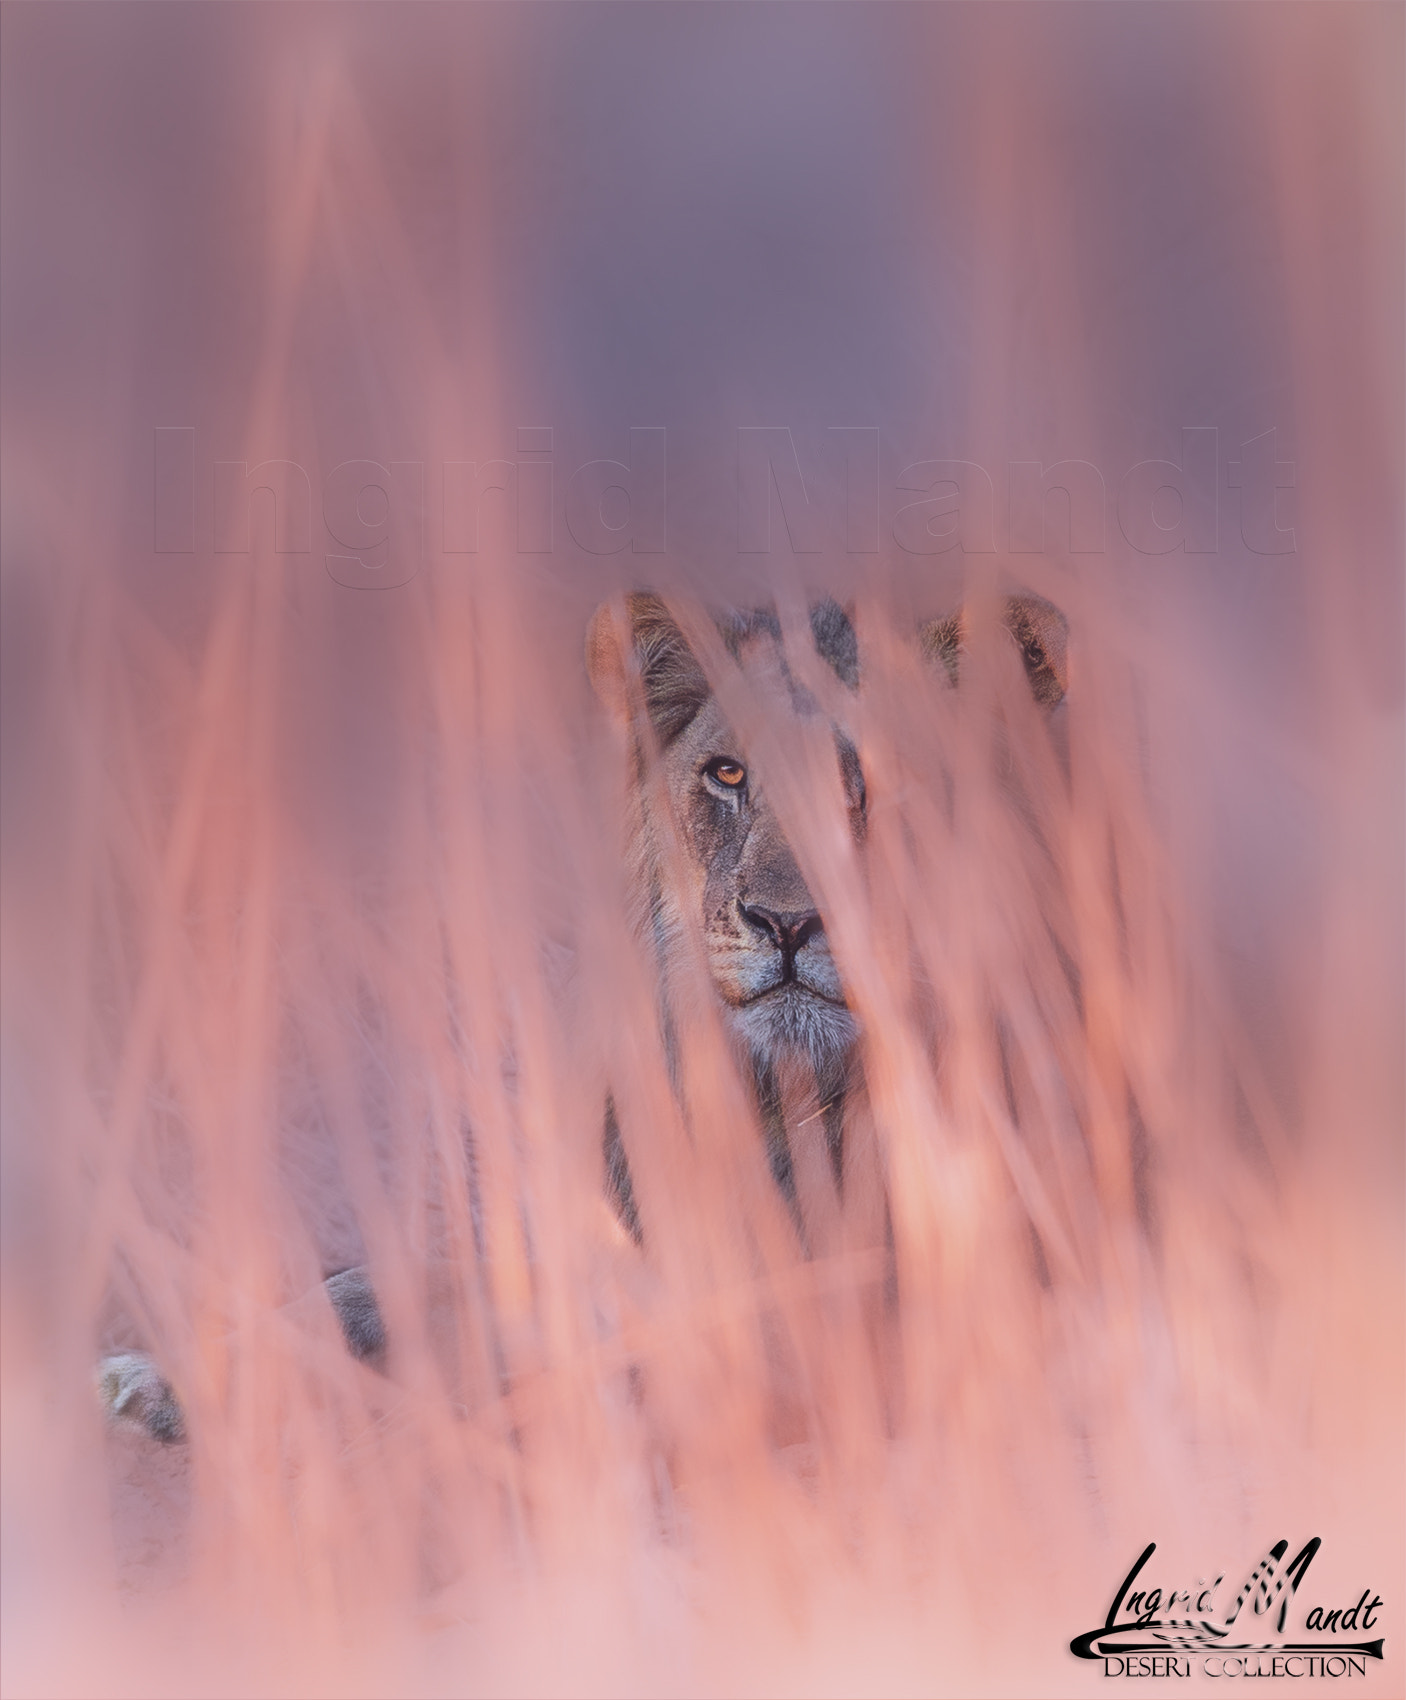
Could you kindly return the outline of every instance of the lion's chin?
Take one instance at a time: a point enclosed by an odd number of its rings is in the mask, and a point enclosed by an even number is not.
[[[755,1055],[766,1060],[778,1060],[786,1053],[802,1052],[817,1069],[840,1062],[858,1038],[858,1024],[845,1006],[828,1000],[796,982],[788,982],[734,1010],[731,1023]]]

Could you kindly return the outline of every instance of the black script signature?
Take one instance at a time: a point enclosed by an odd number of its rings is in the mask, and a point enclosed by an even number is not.
[[[1131,1568],[1114,1597],[1104,1624],[1071,1640],[1070,1651],[1078,1657],[1090,1659],[1140,1652],[1205,1652],[1358,1653],[1382,1659],[1383,1640],[1352,1643],[1336,1640],[1319,1643],[1231,1640],[1232,1627],[1248,1601],[1255,1617],[1274,1616],[1272,1630],[1283,1636],[1289,1603],[1323,1542],[1313,1536],[1287,1565],[1283,1563],[1289,1542],[1278,1541],[1256,1567],[1219,1623],[1212,1619],[1212,1601],[1222,1579],[1196,1590],[1134,1590],[1133,1585],[1157,1548],[1150,1542]],[[1355,1608],[1331,1614],[1337,1630],[1371,1629],[1381,1599],[1365,1592]],[[1150,1638],[1130,1641],[1109,1639],[1126,1633]],[[1188,1615],[1176,1615],[1180,1606]]]

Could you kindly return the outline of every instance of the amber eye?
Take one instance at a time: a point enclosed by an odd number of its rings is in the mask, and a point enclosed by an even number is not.
[[[745,784],[747,776],[745,767],[734,759],[729,757],[720,757],[709,763],[705,770],[708,776],[724,787],[733,790],[738,790]]]

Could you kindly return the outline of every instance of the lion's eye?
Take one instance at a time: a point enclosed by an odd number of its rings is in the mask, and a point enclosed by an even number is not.
[[[747,776],[745,767],[734,759],[729,757],[719,757],[710,762],[705,769],[708,776],[724,787],[733,790],[738,790],[745,784]]]

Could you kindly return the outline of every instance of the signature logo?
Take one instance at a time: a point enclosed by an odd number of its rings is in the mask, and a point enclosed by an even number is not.
[[[1224,1576],[1186,1588],[1137,1585],[1157,1548],[1150,1542],[1132,1566],[1114,1596],[1103,1624],[1072,1639],[1069,1650],[1079,1658],[1105,1661],[1105,1675],[1189,1675],[1192,1657],[1200,1657],[1205,1676],[1285,1676],[1365,1674],[1367,1658],[1382,1659],[1384,1639],[1351,1639],[1375,1628],[1384,1602],[1369,1588],[1353,1604],[1341,1606],[1315,1605],[1305,1611],[1296,1598],[1322,1542],[1314,1536],[1286,1563],[1289,1542],[1279,1540],[1255,1567],[1232,1600],[1223,1590]]]

